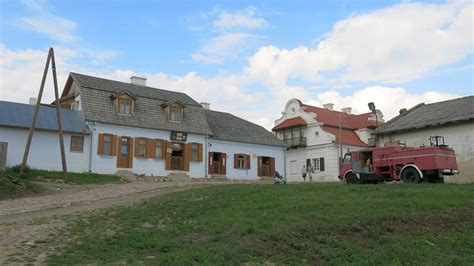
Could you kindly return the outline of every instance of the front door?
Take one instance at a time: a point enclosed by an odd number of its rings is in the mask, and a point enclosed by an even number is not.
[[[131,155],[132,147],[132,139],[129,137],[119,137],[119,153],[117,157],[117,167],[120,168],[132,168],[132,153]]]
[[[171,146],[172,150],[171,157],[171,170],[184,170],[184,144],[180,143],[177,143],[173,142]]]
[[[224,153],[210,152],[209,155],[209,166],[208,164],[209,170],[209,174],[226,175],[226,154]]]

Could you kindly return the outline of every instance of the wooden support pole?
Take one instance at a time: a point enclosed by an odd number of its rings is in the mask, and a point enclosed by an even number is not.
[[[40,88],[37,99],[34,112],[31,126],[29,132],[20,171],[22,174],[26,167],[28,157],[31,145],[34,130],[40,106],[44,88],[46,80],[50,62],[52,62],[52,68],[54,85],[56,102],[57,117],[60,142],[61,154],[62,161],[63,173],[66,178],[67,174],[67,170],[64,147],[63,134],[61,119],[59,102],[58,95],[58,89],[57,82],[55,61],[54,56],[54,51],[51,47],[48,52],[47,60],[45,66],[41,83]]]
[[[32,123],[30,127],[26,145],[23,158],[22,163],[20,170],[21,173],[23,173],[26,167],[27,161],[28,156],[32,140],[33,133],[38,115],[44,87],[47,75],[50,62],[50,52],[49,50],[47,60],[45,66],[41,83],[40,88],[37,99],[33,116]]]
[[[62,164],[63,172],[64,177],[67,177],[67,169],[65,153],[64,144],[64,136],[62,126],[59,97],[57,80],[56,69],[55,61],[54,52],[53,48],[50,48],[51,63],[52,67],[52,72],[55,94],[56,107],[57,119],[59,136],[60,146]]]

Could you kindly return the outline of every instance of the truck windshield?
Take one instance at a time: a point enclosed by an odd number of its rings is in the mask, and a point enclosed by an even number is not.
[[[351,154],[349,153],[347,154],[345,154],[343,162],[346,163],[347,162],[351,162]]]

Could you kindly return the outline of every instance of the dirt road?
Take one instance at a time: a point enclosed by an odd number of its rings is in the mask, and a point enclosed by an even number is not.
[[[137,182],[121,184],[110,184],[98,186],[79,187],[75,189],[70,187],[56,188],[64,191],[51,195],[16,199],[12,200],[0,201],[0,265],[15,262],[23,263],[28,262],[41,263],[42,256],[46,257],[46,252],[28,261],[25,257],[35,245],[35,241],[39,241],[58,232],[65,224],[63,220],[64,215],[84,211],[89,211],[121,205],[129,205],[137,203],[144,199],[187,189],[212,185],[229,184],[234,182],[202,182],[191,181],[187,182]]]

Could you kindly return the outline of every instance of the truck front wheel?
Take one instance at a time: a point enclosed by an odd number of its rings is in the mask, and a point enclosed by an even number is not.
[[[411,167],[409,167],[402,172],[401,177],[402,181],[405,183],[419,183],[421,180],[420,174],[418,172],[415,168]]]
[[[360,181],[357,175],[353,173],[349,173],[348,175],[347,173],[346,179],[346,183],[349,184],[356,184],[360,183]]]

